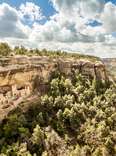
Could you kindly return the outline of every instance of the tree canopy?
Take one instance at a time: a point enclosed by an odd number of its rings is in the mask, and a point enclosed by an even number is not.
[[[95,79],[90,79],[82,75],[75,72],[73,75],[73,79],[70,79],[60,73],[57,74],[52,77],[49,82],[49,90],[47,94],[41,96],[39,102],[30,106],[26,112],[23,112],[23,108],[18,108],[3,121],[0,125],[0,148],[1,156],[5,155],[20,156],[66,156],[64,155],[73,156],[115,156],[116,152],[116,87],[112,83],[109,85],[102,85],[96,88],[96,84]]]

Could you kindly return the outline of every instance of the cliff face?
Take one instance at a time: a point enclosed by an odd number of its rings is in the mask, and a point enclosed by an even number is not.
[[[113,78],[114,81],[116,81],[116,58],[106,58],[102,59],[102,60],[106,66],[108,70],[110,75],[111,75],[111,80]]]
[[[73,58],[57,58],[55,59],[47,57],[24,57],[20,56],[18,57],[14,56],[16,57],[2,58],[0,60],[0,93],[4,93],[7,92],[7,88],[9,90],[15,85],[19,91],[21,87],[22,88],[29,87],[31,91],[38,88],[39,90],[39,85],[45,84],[49,79],[51,74],[56,70],[58,70],[68,76],[70,76],[72,71],[76,69],[77,73],[81,73],[84,75],[94,77],[94,76],[98,79],[102,80],[103,81],[107,80],[107,76],[104,64],[101,62],[94,62],[86,60],[77,60]],[[38,86],[34,84],[37,82],[38,84]]]
[[[81,60],[80,59],[68,58],[59,58],[41,57],[37,56],[33,57],[21,56],[12,56],[14,57],[4,58],[0,58],[0,108],[1,112],[3,112],[0,116],[7,112],[18,105],[18,103],[22,102],[23,101],[31,95],[35,90],[41,93],[43,93],[47,91],[47,87],[48,87],[47,83],[51,76],[54,71],[58,70],[63,73],[68,77],[70,77],[72,72],[76,70],[78,72],[76,73],[81,73],[86,76],[93,77],[95,77],[103,81],[107,81],[108,78],[106,72],[105,67],[103,63],[99,61],[95,62],[89,61],[85,59]]]

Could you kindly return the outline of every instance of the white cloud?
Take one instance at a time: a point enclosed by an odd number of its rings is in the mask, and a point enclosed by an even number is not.
[[[77,12],[82,16],[85,18],[85,17],[87,18],[94,19],[98,17],[102,11],[104,7],[105,3],[105,0],[50,0],[53,4],[56,10],[65,14],[74,15],[75,11],[77,14]]]
[[[26,20],[30,22],[38,21],[44,18],[42,14],[41,9],[40,7],[31,2],[26,2],[25,4],[21,4],[19,11],[21,19],[25,21]]]
[[[90,19],[94,19],[99,18],[99,16],[102,11],[104,7],[105,1],[103,0],[81,0],[80,3],[80,12],[83,17]]]
[[[105,5],[104,10],[101,15],[101,18],[100,18],[103,24],[103,26],[106,31],[106,33],[116,32],[116,5],[115,5],[110,2],[109,2]]]
[[[19,19],[17,10],[9,6],[8,4],[4,3],[0,5],[0,38],[10,37],[23,38],[27,38],[27,36],[25,32],[26,32],[27,26],[26,27],[22,25]]]
[[[67,12],[71,13],[72,9],[74,12],[75,9],[75,6],[77,6],[77,9],[76,10],[78,10],[78,5],[80,0],[76,1],[77,0],[50,0],[53,4],[56,10],[59,11],[65,12],[69,13]],[[71,11],[70,12],[70,10],[71,10]],[[74,10],[73,10],[73,9],[74,9]]]
[[[96,13],[97,15],[101,13],[100,12],[103,8],[103,4],[104,4],[102,0],[98,2],[97,0],[92,0],[86,1],[82,0],[74,1],[76,0],[69,1],[71,0],[63,0],[65,1],[59,0],[50,0],[52,1],[54,6],[58,12],[57,14],[51,17],[50,21],[41,26],[42,25],[35,24],[31,35],[30,38],[32,38],[36,41],[37,40],[43,42],[48,41],[69,42],[80,42],[78,41],[84,42],[88,42],[103,41],[104,37],[101,37],[103,36],[99,34],[104,30],[100,28],[102,27],[96,28],[94,29],[93,27],[85,25],[88,23],[88,19],[81,16],[85,7],[85,3],[87,4],[88,8],[84,13],[90,13],[90,11],[93,19],[93,13],[97,12]],[[98,12],[97,9],[98,11],[97,7],[101,8],[99,10]]]

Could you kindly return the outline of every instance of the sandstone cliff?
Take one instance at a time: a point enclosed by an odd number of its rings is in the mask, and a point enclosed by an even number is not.
[[[103,63],[99,61],[90,61],[86,59],[66,58],[53,58],[47,57],[41,56],[43,57],[37,56],[30,57],[24,56],[11,56],[13,57],[4,58],[0,58],[0,111],[1,113],[0,118],[2,118],[11,110],[15,107],[20,103],[29,97],[31,96],[34,91],[38,92],[41,94],[46,92],[48,86],[47,82],[48,82],[51,76],[54,71],[58,70],[63,73],[68,77],[70,77],[72,72],[76,69],[77,73],[81,73],[86,76],[93,77],[102,81],[107,81],[108,79],[105,67]]]
[[[110,75],[111,75],[111,80],[113,78],[114,81],[116,81],[116,58],[106,58],[102,59],[102,60],[106,66],[108,70]]]

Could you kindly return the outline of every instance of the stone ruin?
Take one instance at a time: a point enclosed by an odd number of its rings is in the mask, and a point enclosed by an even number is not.
[[[14,104],[18,101],[22,101],[29,96],[30,96],[32,91],[30,86],[27,85],[23,87],[18,88],[16,84],[14,85],[12,85],[11,90],[10,90],[5,93],[0,93],[0,107],[3,107],[3,109],[6,104],[7,106],[10,105],[16,105]]]

